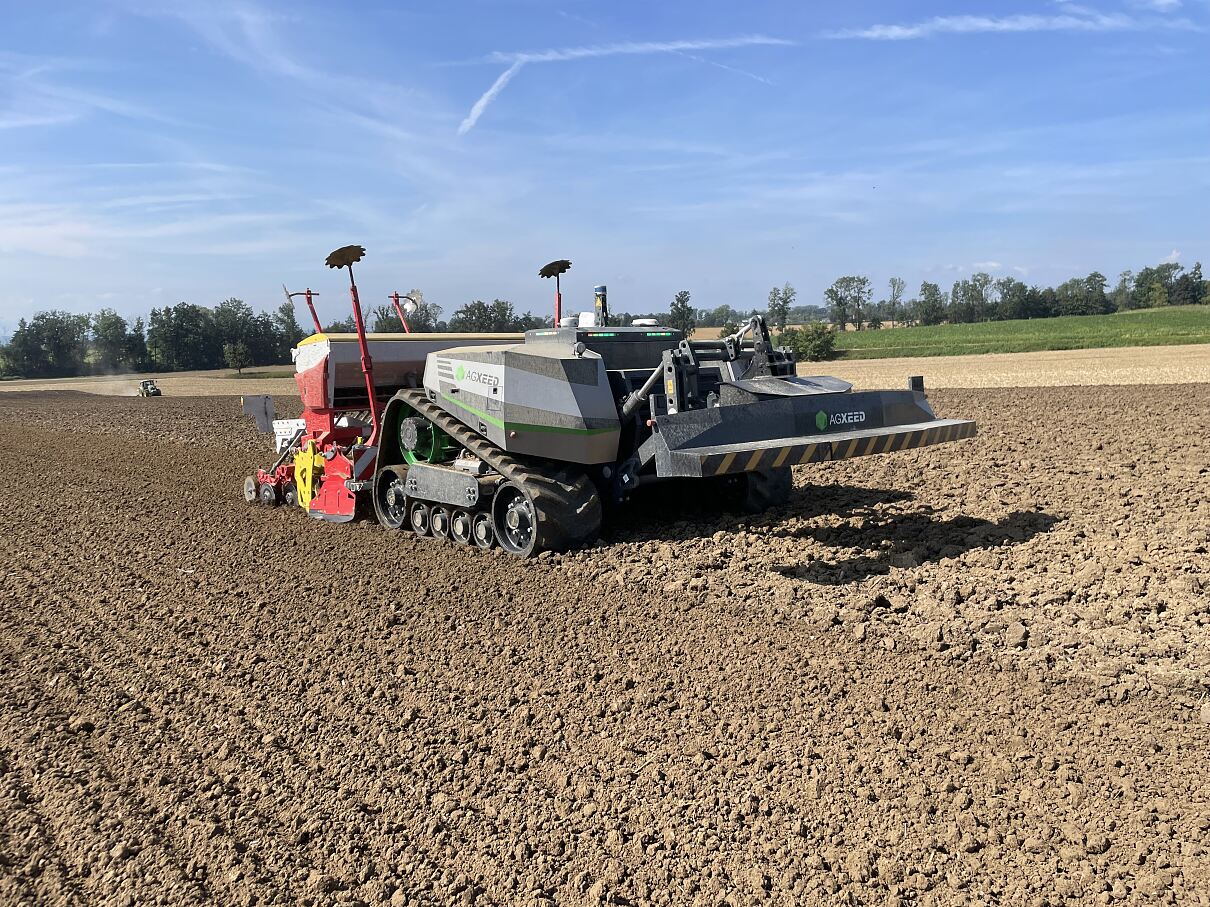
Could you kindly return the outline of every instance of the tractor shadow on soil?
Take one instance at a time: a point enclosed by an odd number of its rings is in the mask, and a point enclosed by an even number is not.
[[[911,567],[956,557],[975,549],[991,550],[1024,542],[1051,529],[1060,519],[1046,512],[1016,511],[995,522],[964,515],[940,520],[929,508],[910,512],[872,514],[858,525],[816,526],[798,527],[787,533],[788,537],[808,540],[827,547],[856,552],[837,561],[824,556],[805,562],[775,566],[773,570],[781,575],[820,585],[845,585],[888,573],[892,567]]]
[[[618,509],[610,539],[635,542],[706,537],[720,531],[729,532],[741,525],[770,531],[770,543],[777,551],[773,559],[783,561],[769,569],[784,576],[820,585],[845,585],[888,573],[892,567],[910,567],[956,557],[975,549],[992,549],[1021,543],[1050,530],[1060,519],[1046,512],[1016,511],[996,521],[962,515],[942,519],[931,506],[915,503],[915,495],[901,490],[844,485],[797,487],[786,505],[757,516],[720,512],[718,499],[705,496],[691,482],[681,486],[671,483],[646,490],[642,496]],[[832,559],[821,547],[849,556]],[[821,517],[832,517],[827,523],[819,523]]]
[[[740,526],[780,528],[791,518],[812,519],[828,514],[845,517],[874,512],[875,508],[914,500],[914,495],[900,490],[841,485],[795,487],[787,504],[754,516],[728,509],[717,488],[695,480],[674,481],[647,486],[634,498],[616,508],[607,519],[608,537],[616,541],[642,542],[708,537],[719,531],[731,533]]]

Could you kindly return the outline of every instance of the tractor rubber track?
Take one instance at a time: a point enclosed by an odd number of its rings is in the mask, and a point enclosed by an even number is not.
[[[430,400],[422,389],[399,391],[396,396],[505,478],[523,488],[532,499],[536,508],[538,540],[535,550],[568,550],[595,539],[599,533],[602,520],[602,505],[594,484],[582,470],[562,463],[534,458],[518,458],[505,452],[450,415]]]

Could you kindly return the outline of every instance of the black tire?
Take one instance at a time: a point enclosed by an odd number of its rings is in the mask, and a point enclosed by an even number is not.
[[[464,510],[458,509],[453,511],[450,518],[450,536],[457,544],[468,545],[472,543],[472,515]]]
[[[584,473],[570,468],[561,468],[548,475],[532,474],[519,481],[505,481],[498,486],[492,502],[492,523],[499,545],[510,553],[524,557],[534,556],[544,550],[565,551],[596,538],[599,534],[602,520],[602,507],[596,488]]]
[[[451,514],[449,508],[439,507],[432,507],[430,510],[430,531],[433,537],[447,540],[450,536]]]
[[[481,511],[474,514],[472,521],[472,537],[475,545],[484,550],[489,550],[495,547],[497,542],[491,514],[486,511]]]
[[[400,530],[409,524],[409,510],[406,495],[406,469],[401,467],[386,467],[375,476],[373,490],[373,503],[375,516],[378,522],[388,530]]]
[[[496,537],[501,547],[510,553],[523,557],[533,556],[538,550],[537,512],[531,497],[516,483],[507,480],[498,487],[492,503],[492,522]]]
[[[428,505],[418,501],[411,504],[408,511],[409,517],[409,524],[412,530],[418,535],[423,536],[429,534],[430,524],[430,511]]]
[[[276,486],[266,483],[259,486],[258,493],[259,502],[268,506],[277,506],[280,502]]]
[[[257,483],[255,477],[249,476],[245,478],[243,485],[243,492],[244,500],[251,505],[259,502],[259,496]]]
[[[292,507],[298,505],[297,487],[292,483],[288,483],[283,486],[282,493],[282,499],[284,504]]]

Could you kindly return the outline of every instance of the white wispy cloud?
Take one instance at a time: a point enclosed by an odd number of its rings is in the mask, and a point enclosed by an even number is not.
[[[473,128],[483,113],[491,103],[503,90],[524,64],[524,61],[519,60],[512,63],[495,81],[491,86],[475,103],[458,128],[458,134],[463,135]]]
[[[763,84],[772,86],[773,82],[768,78],[741,68],[736,67],[725,64],[694,54],[681,51],[677,53],[678,55],[702,64],[709,65],[718,69],[746,77]]]
[[[192,256],[205,255],[217,244],[230,244],[244,255],[252,255],[251,237],[261,244],[274,244],[279,252],[297,242],[301,231],[310,230],[305,214],[282,215],[279,211],[241,211],[205,214],[196,210],[180,211],[171,206],[162,208],[144,203],[124,205],[120,199],[114,206],[36,201],[6,203],[0,200],[0,255],[33,255],[59,259],[73,259],[122,257],[154,240],[162,255]]]
[[[60,258],[86,257],[94,246],[98,233],[91,221],[59,206],[30,203],[12,204],[0,202],[0,255],[42,255]]]
[[[836,39],[895,40],[910,40],[946,34],[1015,33],[1076,31],[1081,32],[1105,32],[1140,30],[1150,28],[1182,28],[1194,30],[1199,27],[1185,19],[1158,19],[1154,17],[1143,19],[1123,13],[1106,13],[1073,4],[1063,4],[1064,12],[1056,14],[1021,14],[1005,16],[958,15],[934,17],[920,22],[905,24],[879,24],[867,27],[828,32],[823,37]],[[1152,3],[1151,9],[1170,11],[1176,9],[1175,5],[1158,6]]]
[[[187,26],[216,50],[250,67],[290,77],[299,77],[307,74],[307,69],[293,58],[282,45],[280,38],[281,17],[251,3],[241,2],[196,4],[187,0],[155,8],[151,14],[175,19]],[[131,12],[145,12],[140,6]]]
[[[132,102],[124,98],[103,94],[99,92],[43,82],[37,87],[44,99],[52,100],[82,111],[100,112],[132,120],[145,120],[167,125],[182,126],[183,121],[174,117],[164,115],[143,105]]]
[[[563,61],[620,55],[651,54],[724,49],[754,46],[789,46],[794,43],[788,40],[761,35],[750,35],[721,39],[687,40],[660,42],[627,42],[530,52],[495,52],[489,55],[488,60],[499,62],[523,62],[530,63]]]
[[[246,195],[203,193],[166,193],[164,194],[137,194],[113,198],[101,202],[98,206],[108,209],[136,208],[147,211],[203,204],[209,205],[221,202],[237,201],[250,197]]]
[[[0,114],[0,130],[59,125],[72,122],[77,118],[73,113],[58,113],[43,114],[29,113],[10,113]]]
[[[794,44],[788,40],[761,35],[750,35],[721,39],[687,40],[660,42],[626,42],[530,52],[494,52],[487,57],[488,62],[501,62],[511,64],[479,98],[459,127],[458,134],[463,135],[469,131],[522,67],[527,64],[559,62],[624,55],[675,54],[683,55],[702,62],[711,62],[692,55],[692,52],[758,46],[786,46]],[[766,82],[762,77],[740,70],[732,70],[740,74]],[[721,64],[713,64],[725,69],[734,69]]]
[[[0,54],[0,97],[11,97],[11,103],[0,114],[0,129],[10,129],[64,125],[97,113],[133,120],[145,120],[167,125],[180,125],[181,121],[121,97],[105,93],[95,87],[83,88],[65,82],[73,73],[78,81],[87,79],[95,82],[96,76],[81,62],[67,62],[54,58],[37,58],[26,55]],[[81,76],[79,70],[86,70]]]
[[[941,34],[998,33],[1053,31],[1097,31],[1126,30],[1134,24],[1131,17],[1121,14],[1073,15],[1069,14],[1049,15],[1020,14],[1002,17],[978,16],[971,15],[934,17],[914,24],[880,24],[864,28],[842,30],[829,33],[825,37],[877,40],[909,40]]]

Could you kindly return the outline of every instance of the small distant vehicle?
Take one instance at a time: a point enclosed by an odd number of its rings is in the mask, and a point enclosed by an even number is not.
[[[140,382],[138,390],[138,396],[145,397],[162,396],[162,392],[154,380],[148,379]]]

